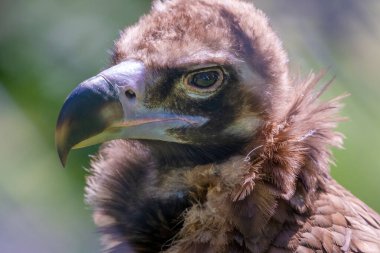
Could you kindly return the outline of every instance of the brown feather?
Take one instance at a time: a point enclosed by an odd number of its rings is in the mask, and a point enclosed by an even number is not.
[[[253,137],[240,151],[217,161],[195,165],[163,166],[145,142],[120,140],[103,145],[98,156],[93,160],[87,181],[86,198],[94,210],[94,221],[99,226],[107,252],[194,252],[269,252],[273,253],[298,252],[380,252],[380,216],[330,178],[329,168],[332,158],[331,147],[342,147],[344,136],[334,130],[342,118],[338,115],[344,95],[324,103],[319,100],[329,83],[319,91],[315,90],[324,74],[311,75],[304,80],[289,80],[287,58],[280,41],[270,27],[266,16],[252,5],[243,1],[211,0],[176,0],[160,1],[156,0],[149,14],[141,18],[137,24],[124,30],[115,45],[113,60],[115,64],[128,59],[138,59],[155,71],[188,64],[202,64],[208,62],[211,54],[213,63],[235,63],[242,81],[241,100],[235,101],[241,108],[235,117],[239,120],[254,116],[260,120],[258,126],[251,131]],[[246,66],[254,73],[247,75]]]

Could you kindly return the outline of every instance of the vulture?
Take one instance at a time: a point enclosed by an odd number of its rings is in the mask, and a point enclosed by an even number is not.
[[[102,143],[98,154],[92,157],[85,192],[86,203],[92,208],[94,221],[97,226],[105,253],[194,253],[198,252],[215,253],[249,252],[253,253],[324,252],[329,253],[380,252],[380,216],[336,182],[329,173],[329,166],[333,159],[330,148],[342,146],[343,135],[335,131],[337,123],[343,119],[338,114],[344,95],[328,101],[321,101],[320,96],[329,84],[319,86],[323,73],[300,78],[289,73],[288,58],[280,40],[272,29],[265,14],[250,3],[242,0],[155,0],[149,13],[141,17],[138,22],[122,31],[114,46],[110,67],[78,85],[67,98],[59,114],[55,138],[60,159],[64,165],[70,150]]]

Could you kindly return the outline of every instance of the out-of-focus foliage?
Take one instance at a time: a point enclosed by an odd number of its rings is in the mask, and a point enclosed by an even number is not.
[[[124,26],[134,22],[149,9],[150,1],[122,0],[101,1],[97,0],[35,0],[31,1],[11,0],[1,0],[0,5],[0,218],[0,253],[34,252],[45,253],[58,252],[99,252],[97,237],[88,209],[83,202],[83,194],[85,171],[80,168],[88,166],[88,154],[96,152],[96,147],[73,152],[69,158],[68,168],[63,170],[55,153],[54,138],[55,121],[65,97],[79,83],[108,65],[108,49],[112,48],[113,41]],[[380,176],[380,116],[378,103],[380,96],[379,70],[380,62],[380,2],[376,0],[256,0],[255,4],[266,12],[290,53],[291,66],[294,72],[305,76],[311,69],[318,70],[329,67],[331,75],[336,74],[336,81],[326,97],[331,97],[347,91],[353,95],[345,101],[346,106],[342,114],[351,119],[338,128],[347,136],[345,150],[335,150],[337,168],[332,166],[332,174],[341,183],[376,210],[380,211],[380,188],[378,184]]]

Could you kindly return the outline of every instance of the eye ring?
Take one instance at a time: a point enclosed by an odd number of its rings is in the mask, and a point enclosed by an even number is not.
[[[222,69],[218,67],[214,67],[212,68],[208,68],[194,71],[188,74],[184,77],[184,82],[187,88],[196,93],[209,93],[213,92],[219,88],[223,82],[224,78],[224,73]]]

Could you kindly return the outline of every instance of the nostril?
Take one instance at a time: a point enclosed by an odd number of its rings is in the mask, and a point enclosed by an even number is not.
[[[125,91],[125,93],[126,97],[130,99],[134,99],[136,96],[136,94],[133,90],[129,89]]]

